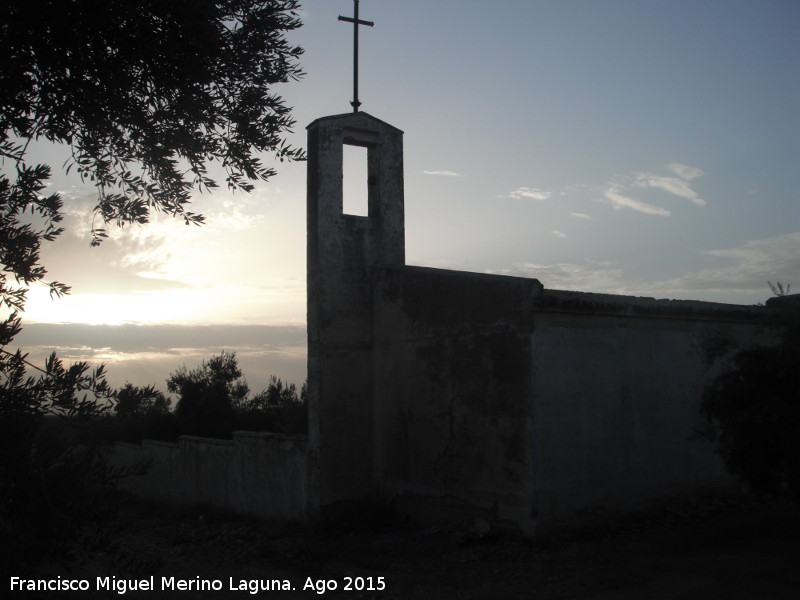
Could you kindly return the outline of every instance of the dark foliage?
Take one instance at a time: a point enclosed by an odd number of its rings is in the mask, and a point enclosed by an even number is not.
[[[257,154],[271,152],[281,161],[303,159],[303,151],[287,146],[284,137],[294,124],[288,107],[271,90],[272,85],[300,77],[297,60],[303,50],[289,45],[283,34],[300,26],[294,0],[13,0],[4,3],[0,39],[0,206],[0,303],[18,312],[25,302],[25,287],[10,285],[9,275],[24,286],[42,280],[47,271],[38,263],[41,241],[52,241],[61,233],[62,201],[58,194],[41,196],[51,172],[47,165],[26,165],[25,156],[29,141],[43,139],[68,145],[72,156],[65,166],[96,185],[98,192],[93,245],[105,238],[104,224],[147,223],[151,210],[166,212],[198,225],[204,218],[187,210],[192,189],[207,190],[219,184],[207,175],[209,162],[222,165],[230,189],[251,190],[253,180],[269,178],[275,171],[263,165]],[[12,318],[0,325],[0,343],[7,344],[18,330],[20,324]],[[51,294],[65,294],[70,288],[52,281]]]
[[[152,386],[139,387],[128,383],[116,393],[116,403],[114,407],[113,415],[107,414],[96,421],[93,428],[87,432],[94,440],[110,443],[117,441],[138,442],[145,438],[171,440],[176,439],[179,434],[175,416],[170,410],[172,401]]]
[[[702,409],[709,425],[707,435],[715,441],[728,469],[756,493],[762,495],[789,496],[800,503],[800,302],[794,301],[772,308],[771,318],[776,338],[773,345],[747,347],[735,352],[718,375],[705,390]]]
[[[164,394],[157,390],[153,386],[137,387],[127,382],[124,387],[116,393],[116,404],[114,408],[116,415],[121,418],[136,416],[144,416],[164,414],[169,412],[171,404],[171,400],[165,397]]]
[[[53,354],[40,374],[31,376],[24,355],[3,353],[0,358],[4,378],[0,382],[0,572],[5,574],[39,562],[54,560],[69,562],[78,548],[84,547],[111,504],[107,501],[112,482],[124,473],[113,469],[103,460],[96,445],[88,441],[78,442],[81,427],[107,411],[112,393],[105,380],[102,366],[92,372],[87,364],[81,363],[66,367]]]
[[[297,388],[293,383],[286,385],[278,378],[273,375],[270,379],[267,389],[257,394],[251,399],[245,402],[237,412],[237,429],[289,433],[306,433],[308,425],[307,386],[303,385],[298,396]]]
[[[296,62],[302,51],[286,43],[284,32],[299,27],[295,0],[75,0],[67,2],[48,0],[13,0],[5,4],[0,40],[4,55],[0,65],[0,123],[4,142],[12,136],[25,140],[42,138],[69,144],[73,151],[69,167],[99,186],[98,213],[105,222],[145,222],[150,208],[181,215],[190,223],[200,218],[184,210],[192,187],[209,188],[217,186],[207,175],[207,161],[219,161],[226,170],[228,187],[250,190],[252,179],[266,179],[274,173],[255,156],[260,152],[275,152],[280,160],[301,158],[301,152],[286,145],[282,137],[293,125],[288,109],[269,87],[301,75]]]
[[[204,362],[196,369],[188,370],[185,365],[170,375],[167,381],[168,390],[179,395],[176,407],[176,415],[181,425],[182,433],[201,436],[224,437],[232,431],[236,409],[245,399],[250,390],[243,379],[235,355],[224,352]]]
[[[230,439],[233,432],[238,430],[301,434],[307,433],[308,420],[307,386],[303,385],[299,393],[295,384],[284,384],[281,379],[271,375],[266,389],[250,398],[249,388],[242,376],[235,353],[223,353],[190,370],[184,365],[171,374],[167,382],[170,390],[178,395],[176,411],[170,410],[172,401],[152,386],[138,387],[129,383],[116,394],[116,404],[114,409],[93,420],[92,427],[83,428],[81,434],[89,437],[93,443],[111,443],[118,441],[137,443],[147,439],[177,442],[180,435],[194,435]]]
[[[299,397],[294,383],[286,385],[279,379],[272,375],[267,389],[249,399],[249,387],[242,377],[235,353],[224,352],[202,363],[200,367],[189,370],[184,366],[171,374],[167,381],[169,391],[179,395],[175,412],[176,429],[181,434],[229,438],[235,429],[291,433],[304,433],[307,429],[307,413],[306,388],[304,384]]]
[[[263,165],[257,156],[266,151],[280,160],[301,160],[303,151],[289,147],[283,138],[293,125],[289,110],[270,87],[301,76],[297,62],[302,50],[288,45],[283,34],[299,26],[295,0],[10,0],[4,3],[0,34],[0,347],[0,530],[2,571],[26,562],[65,559],[107,504],[98,498],[117,475],[101,458],[90,437],[71,429],[46,427],[53,418],[75,427],[106,412],[111,395],[101,368],[92,373],[83,362],[67,368],[53,355],[39,376],[30,376],[24,354],[5,350],[20,330],[28,286],[45,280],[46,270],[40,263],[41,243],[54,241],[61,233],[63,203],[59,194],[44,195],[51,167],[25,163],[29,143],[39,139],[68,145],[72,154],[64,167],[96,185],[98,194],[91,243],[96,246],[106,236],[104,225],[145,224],[154,210],[182,218],[188,224],[201,224],[203,217],[187,210],[192,190],[208,190],[219,185],[208,174],[209,163],[221,164],[229,189],[252,190],[252,180],[268,179],[275,171]],[[70,292],[64,283],[48,282],[52,297]],[[155,398],[144,414],[163,418],[167,413],[153,412],[159,400]],[[127,398],[141,407],[144,399]]]

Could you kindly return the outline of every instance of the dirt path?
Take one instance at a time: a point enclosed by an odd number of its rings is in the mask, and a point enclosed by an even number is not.
[[[581,537],[564,537],[533,545],[502,538],[474,539],[457,531],[403,526],[393,523],[315,533],[281,532],[262,524],[192,515],[165,515],[150,510],[130,509],[116,534],[117,553],[100,555],[71,576],[87,578],[95,588],[96,577],[114,574],[122,578],[153,577],[155,591],[128,592],[104,591],[75,594],[80,598],[273,598],[371,598],[502,599],[506,598],[627,600],[660,599],[753,599],[776,600],[800,597],[800,509],[784,505],[736,504],[701,511],[676,509],[638,523],[617,524]],[[198,581],[220,582],[220,591],[162,591],[162,577]],[[255,593],[248,586],[272,580],[286,581],[295,591],[262,590]],[[343,590],[349,580],[352,590]]]

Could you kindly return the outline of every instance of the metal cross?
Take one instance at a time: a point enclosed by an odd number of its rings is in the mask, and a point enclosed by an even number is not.
[[[359,19],[359,0],[354,0],[354,18],[340,16],[337,19],[341,21],[352,22],[354,25],[354,99],[351,103],[356,114],[361,103],[358,98],[358,25],[374,26],[374,22],[362,20]]]

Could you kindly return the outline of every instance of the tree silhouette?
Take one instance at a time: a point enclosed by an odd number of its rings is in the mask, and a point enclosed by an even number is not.
[[[771,287],[778,297],[768,303],[774,336],[771,344],[750,346],[736,349],[704,391],[702,409],[707,424],[705,435],[714,441],[728,469],[757,494],[788,497],[800,502],[800,391],[800,371],[797,367],[800,354],[800,297],[788,297],[788,287]]]
[[[303,383],[299,395],[295,383],[284,384],[281,379],[271,374],[266,389],[256,394],[241,405],[238,416],[242,429],[253,429],[291,433],[307,433],[308,419],[307,384]]]
[[[25,285],[42,280],[47,271],[38,263],[41,241],[53,241],[61,232],[62,200],[59,194],[41,195],[51,174],[49,166],[25,163],[29,142],[41,139],[68,145],[72,153],[65,170],[75,169],[82,179],[96,185],[98,194],[91,240],[96,246],[106,235],[105,224],[146,223],[153,209],[183,218],[186,223],[202,224],[203,217],[187,210],[192,190],[214,189],[219,184],[208,175],[207,164],[217,162],[224,168],[228,188],[251,191],[253,180],[266,180],[276,171],[263,165],[257,154],[270,151],[281,161],[303,159],[303,152],[286,144],[284,137],[294,123],[282,99],[271,91],[272,86],[301,76],[297,60],[303,50],[289,45],[283,34],[300,26],[296,0],[176,0],[150,1],[120,0],[55,2],[51,0],[11,0],[4,5],[3,24],[0,28],[0,205],[0,303],[15,312],[24,308],[25,288],[11,285],[8,276]],[[6,345],[20,323],[9,318],[0,329],[0,341]],[[51,294],[68,293],[66,285],[52,281]],[[33,225],[28,215],[40,217]]]
[[[98,245],[106,235],[105,225],[147,224],[152,210],[182,218],[187,224],[201,224],[204,217],[188,210],[191,192],[219,186],[208,174],[209,163],[220,164],[229,189],[251,191],[253,180],[266,180],[275,173],[257,157],[267,151],[281,161],[304,159],[302,151],[288,146],[284,138],[294,124],[289,109],[271,87],[299,77],[300,48],[289,45],[284,34],[300,26],[294,0],[7,0],[0,25],[0,268],[0,439],[0,570],[5,571],[26,558],[50,559],[62,549],[51,540],[74,541],[86,518],[94,518],[86,494],[110,478],[99,456],[68,437],[56,444],[43,426],[46,414],[77,420],[102,412],[110,393],[101,368],[92,373],[85,363],[66,368],[54,355],[37,375],[23,353],[5,350],[20,330],[28,286],[45,279],[46,269],[40,262],[41,243],[54,241],[62,231],[63,200],[58,193],[45,195],[50,166],[26,164],[26,154],[31,141],[44,140],[69,146],[70,158],[63,167],[96,186],[97,194],[91,244]],[[69,293],[69,286],[51,280],[51,296]],[[21,552],[21,539],[32,551]]]
[[[242,376],[235,354],[224,352],[203,362],[200,367],[190,370],[185,365],[171,374],[167,380],[168,391],[179,395],[176,407],[176,414],[181,424],[182,431],[189,434],[216,437],[228,437],[231,433],[237,408],[245,402],[249,389]]]
[[[122,418],[131,417],[140,417],[155,414],[164,414],[170,412],[171,400],[167,398],[153,386],[139,387],[127,382],[122,389],[116,392],[115,415]]]

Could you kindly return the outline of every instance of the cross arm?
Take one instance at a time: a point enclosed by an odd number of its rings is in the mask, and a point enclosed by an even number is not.
[[[359,19],[357,20],[353,18],[342,16],[338,16],[338,20],[352,23],[356,23],[360,25],[365,25],[370,27],[374,26],[374,22],[370,21],[362,20]]]

